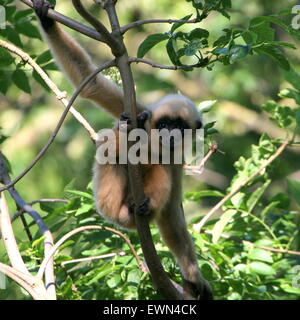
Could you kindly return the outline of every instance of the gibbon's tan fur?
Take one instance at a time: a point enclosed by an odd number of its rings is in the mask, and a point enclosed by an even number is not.
[[[76,88],[83,82],[85,78],[93,72],[96,68],[88,54],[84,51],[82,47],[56,23],[55,23],[53,27],[46,32],[44,32],[45,38],[52,50],[53,55],[60,66]],[[82,98],[87,98],[95,102],[106,110],[115,117],[118,118],[123,110],[123,95],[122,90],[100,73],[97,77],[86,86],[81,93]],[[103,92],[110,92],[110,95],[103,95]],[[138,108],[142,109],[142,106],[138,105]]]
[[[142,173],[145,195],[149,198],[150,214],[149,220],[153,219],[159,228],[163,239],[175,256],[181,269],[186,289],[193,295],[202,299],[208,299],[212,298],[211,290],[209,285],[200,273],[192,241],[187,229],[182,206],[182,165],[172,164],[166,165],[142,165]],[[133,203],[129,188],[128,175],[126,166],[118,164],[112,165],[107,164],[101,165],[95,162],[93,174],[95,200],[97,208],[106,218],[126,228],[135,228],[134,218],[129,209]],[[44,35],[58,63],[76,87],[96,68],[90,58],[80,45],[76,42],[55,22],[48,18],[42,11],[49,4],[44,0],[33,0],[34,7],[44,30]],[[186,97],[174,94],[168,95],[154,104],[147,106],[138,103],[138,114],[144,110],[150,110],[151,116],[147,123],[152,128],[156,128],[161,120],[165,117],[172,120],[176,118],[191,129],[195,129],[201,119],[194,104]],[[95,80],[82,92],[82,96],[95,102],[118,119],[123,111],[123,94],[121,89],[100,73]]]

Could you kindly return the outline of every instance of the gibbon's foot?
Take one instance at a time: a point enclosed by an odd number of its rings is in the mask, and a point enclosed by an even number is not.
[[[32,0],[33,8],[35,11],[41,22],[42,26],[46,32],[48,30],[54,25],[54,20],[51,20],[53,19],[47,17],[47,15],[49,8],[52,9],[54,8],[54,5],[50,4],[47,0]]]
[[[137,124],[138,128],[145,129],[145,122],[149,119],[151,115],[150,111],[144,111],[139,114],[138,113],[137,120]]]
[[[198,300],[213,300],[213,295],[211,287],[207,281],[203,279],[202,281],[198,283],[192,282],[188,280],[184,279],[184,289],[190,294]]]
[[[139,214],[137,215],[145,216],[150,215],[151,210],[150,209],[150,198],[146,196],[143,201],[139,203],[137,213]]]
[[[130,215],[134,215],[135,207],[134,201],[130,201],[128,204],[128,211]]]

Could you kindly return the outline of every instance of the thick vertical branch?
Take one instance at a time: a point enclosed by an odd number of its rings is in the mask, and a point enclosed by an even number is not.
[[[29,275],[29,271],[26,267],[24,262],[19,251],[12,227],[8,209],[4,192],[2,192],[0,202],[0,227],[5,247],[11,264],[13,268],[25,274]]]
[[[124,111],[130,116],[132,123],[132,128],[136,128],[137,123],[136,118],[137,114],[135,89],[128,54],[123,42],[123,39],[115,7],[116,0],[107,0],[103,5],[108,14],[114,37],[119,41],[121,50],[119,52],[116,60],[118,69],[119,69],[123,85],[124,95]],[[139,216],[137,209],[136,210],[135,215],[138,234],[146,261],[148,267],[153,278],[154,284],[160,293],[167,299],[182,299],[183,297],[176,289],[166,274],[157,255],[148,222],[146,217]],[[138,209],[138,204],[142,202],[145,198],[144,192],[142,187],[143,183],[140,166],[128,163],[128,168],[130,188],[133,195],[136,206],[134,207]]]

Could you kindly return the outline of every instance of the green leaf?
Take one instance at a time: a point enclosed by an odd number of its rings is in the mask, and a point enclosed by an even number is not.
[[[12,79],[15,84],[17,87],[25,92],[30,94],[31,93],[31,89],[28,78],[26,74],[23,70],[19,69],[18,69],[14,71],[12,75]]]
[[[153,34],[147,37],[141,44],[138,49],[137,56],[139,58],[143,58],[148,51],[156,45],[161,42],[165,40],[169,39],[169,37],[167,34],[163,33],[159,33],[157,34]]]
[[[202,47],[202,45],[201,41],[197,40],[193,40],[187,44],[186,45],[184,49],[184,55],[187,56],[192,56],[196,54]]]
[[[292,84],[294,88],[300,92],[300,77],[299,73],[298,73],[293,69],[288,70],[290,71],[284,72],[284,73],[286,81],[287,81],[291,84]]]
[[[258,202],[264,193],[266,189],[267,189],[271,182],[271,180],[267,180],[260,188],[258,188],[252,193],[247,201],[247,207],[250,212],[254,209],[255,206]]]
[[[209,32],[205,29],[200,28],[196,28],[193,30],[188,34],[188,38],[189,40],[198,39],[208,38],[209,36]]]
[[[259,23],[255,18],[252,20],[251,20],[249,28],[249,31],[256,33],[257,35],[256,43],[262,43],[266,41],[274,41],[275,37],[275,30],[270,27],[269,22],[260,21]]]
[[[43,87],[47,92],[50,92],[51,91],[47,84],[45,82],[39,74],[34,70],[33,70],[32,74],[33,78],[37,81],[37,83]]]
[[[174,46],[175,39],[170,39],[167,43],[167,45],[166,46],[168,55],[171,61],[174,65],[178,66],[182,65],[178,57],[177,56]]]
[[[37,239],[32,242],[32,248],[34,248],[38,246],[39,244],[45,240],[45,236],[43,236]]]
[[[50,51],[51,50],[46,50],[46,51],[42,53],[42,54],[37,57],[36,62],[36,63],[40,65],[48,62],[52,59],[52,55]]]
[[[30,16],[31,14],[32,16],[32,9],[27,9],[25,10],[21,10],[17,11],[15,15],[14,14],[14,19],[17,21],[19,21],[26,17]]]
[[[15,59],[3,48],[0,48],[0,64],[1,68],[3,66],[7,66],[13,63]]]
[[[28,21],[25,21],[21,23],[15,25],[16,30],[20,33],[25,35],[31,38],[41,39],[41,38],[40,34],[38,30],[32,23]]]
[[[47,64],[42,67],[46,70],[52,70],[57,71],[59,70],[56,63],[55,62],[51,62]]]
[[[287,179],[288,187],[288,191],[292,196],[299,206],[300,206],[300,181],[299,181],[292,179]]]
[[[68,275],[65,280],[61,285],[60,287],[61,293],[63,296],[70,295],[72,293],[72,289],[73,283],[72,278]]]
[[[76,190],[63,190],[67,193],[75,194],[76,195],[89,199],[93,199],[93,196],[90,194],[82,191]]]
[[[93,209],[93,204],[85,204],[83,205],[79,208],[78,209],[75,214],[76,217],[88,212],[92,209]]]
[[[290,66],[289,62],[282,51],[276,47],[269,45],[264,45],[260,47],[254,49],[257,53],[264,54],[270,56],[273,60],[277,62],[280,67],[286,70],[290,70]]]
[[[206,113],[210,111],[213,106],[217,103],[217,100],[209,100],[205,101],[202,101],[197,107],[198,111],[201,113]]]
[[[201,190],[203,191],[188,192],[185,194],[186,198],[192,201],[197,201],[204,197],[224,197],[224,194],[218,191],[214,190]]]
[[[283,284],[280,285],[280,286],[282,290],[286,292],[291,294],[295,294],[299,296],[300,294],[300,288],[298,287],[299,288],[288,285],[290,284],[285,283]]]
[[[282,20],[273,16],[260,16],[252,19],[250,23],[251,26],[260,25],[264,23],[268,23],[269,24],[271,23],[279,25],[282,28],[287,32],[289,31],[289,25],[288,25]]]
[[[230,48],[229,55],[229,60],[231,64],[237,61],[238,60],[242,59],[248,55],[250,51],[251,47],[251,45],[244,45],[246,46],[240,45],[234,45],[234,46]]]
[[[11,42],[17,46],[21,48],[23,47],[20,36],[10,25],[6,26],[5,30],[1,30],[5,33],[5,37]]]
[[[273,263],[273,260],[271,252],[263,249],[257,248],[255,248],[249,252],[248,257],[251,260],[257,260],[269,263]]]
[[[244,32],[241,35],[246,44],[255,44],[257,41],[258,36],[255,32],[248,30]]]
[[[263,262],[256,261],[250,263],[249,266],[250,271],[256,274],[261,275],[268,276],[272,276],[276,274],[276,272],[274,268],[270,266]]]
[[[212,231],[212,240],[213,244],[216,244],[221,236],[221,233],[222,235],[224,229],[229,222],[236,213],[238,211],[231,209],[229,210],[228,210],[222,215],[220,219],[215,225]]]
[[[0,92],[4,94],[6,94],[9,87],[11,83],[11,78],[9,73],[1,72],[0,73]]]
[[[183,22],[177,22],[173,24],[170,31],[172,33],[174,33],[175,30],[184,24],[186,23]],[[192,14],[191,14],[189,15],[188,15],[180,19],[181,20],[189,20],[191,18]]]
[[[297,49],[297,48],[294,44],[286,42],[278,41],[268,41],[270,42],[266,42],[265,44],[277,46],[280,46],[292,49]]]
[[[273,201],[275,202],[271,202],[268,206],[264,208],[262,212],[259,214],[263,217],[267,216],[270,213],[276,208],[277,208],[278,204],[280,204],[280,202],[278,201]]]
[[[274,245],[274,240],[268,239],[260,239],[254,242],[255,246],[266,246],[273,247]]]

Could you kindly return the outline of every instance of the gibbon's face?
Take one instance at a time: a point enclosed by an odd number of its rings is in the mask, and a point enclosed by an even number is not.
[[[152,129],[156,129],[158,133],[155,137],[151,136],[152,143],[159,141],[159,144],[163,147],[169,147],[171,152],[175,152],[183,147],[183,140],[187,131],[191,135],[191,139],[195,138],[196,129],[200,129],[202,126],[202,122],[201,117],[196,107],[192,101],[186,97],[181,95],[167,95],[162,99],[149,107],[152,115],[150,125]],[[185,131],[185,130],[190,129],[192,130]],[[179,142],[181,139],[182,143]]]
[[[174,130],[178,132],[181,135],[182,139],[184,138],[185,130],[190,129],[201,129],[202,125],[202,123],[200,119],[196,120],[193,126],[190,125],[190,120],[189,122],[179,116],[172,117],[170,116],[164,116],[160,118],[155,122],[154,128],[160,131],[161,133],[161,130],[166,130],[170,133]],[[173,136],[170,136],[170,151],[174,151],[176,143],[175,144],[175,139],[177,139]]]

